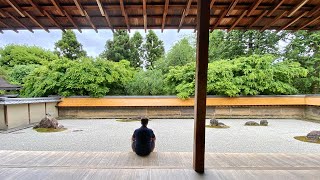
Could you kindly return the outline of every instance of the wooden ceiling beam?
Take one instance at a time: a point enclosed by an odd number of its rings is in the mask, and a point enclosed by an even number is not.
[[[314,15],[319,12],[320,12],[320,5],[319,5],[315,7],[307,14],[307,15],[308,18],[312,17]]]
[[[128,17],[126,12],[125,9],[124,5],[123,0],[120,0],[120,6],[122,13],[123,17],[124,15],[125,21],[125,22],[127,26],[128,31],[130,32],[130,27]]]
[[[168,12],[169,4],[169,0],[166,0],[165,3],[163,15],[162,23],[161,32],[163,32],[165,26],[166,18]]]
[[[280,0],[280,2],[272,8],[271,7],[271,11],[268,13],[267,17],[269,17],[281,6],[284,2],[284,0]]]
[[[144,28],[145,32],[147,32],[147,14],[146,10],[147,6],[146,4],[146,0],[143,0],[143,14]]]
[[[184,22],[184,18],[188,15],[191,4],[193,0],[188,0],[188,2],[185,9],[184,10],[182,14],[178,28],[178,32],[179,32]]]
[[[62,8],[57,0],[51,0],[52,3],[58,11],[61,16],[65,16],[63,12],[63,8]]]
[[[85,16],[84,10],[81,4],[78,0],[74,0],[74,2],[81,15],[81,16]]]
[[[22,12],[24,12],[18,4],[13,0],[6,0],[7,3],[10,4],[11,7],[23,17],[25,17],[24,13]]]
[[[274,19],[273,20],[272,22],[265,25],[260,31],[261,32],[272,26],[272,25],[280,19],[285,15],[289,12],[288,11],[284,11],[284,12],[280,14]]]
[[[229,10],[225,10],[219,18],[213,27],[211,28],[211,32],[218,27],[218,26],[222,20],[226,15],[228,11]]]
[[[36,18],[37,17],[35,17],[26,11],[24,13],[36,24],[40,27],[47,32],[49,32],[49,30],[40,23]]]
[[[216,0],[211,0],[210,7],[210,9],[211,11]]]
[[[281,27],[278,31],[284,30],[296,22],[301,18],[307,14],[309,12],[307,11],[303,13],[302,14],[295,18],[287,24]]]
[[[312,19],[307,22],[303,23],[304,25],[296,29],[296,31],[300,30],[310,25],[319,20],[320,20],[320,16],[319,14],[316,18]]]
[[[17,33],[19,32],[17,30],[6,23],[4,22],[0,19],[0,23],[1,25],[6,27],[7,28],[8,28]]]
[[[255,1],[254,5],[253,3],[252,5],[248,11],[248,12],[247,16],[251,16],[252,14],[259,5],[263,0],[257,0],[259,1]]]
[[[302,6],[306,4],[309,0],[300,0],[302,1],[298,4],[290,11],[289,12],[287,16],[288,17],[294,16],[292,15],[297,12]]]
[[[114,29],[112,24],[111,23],[109,16],[105,9],[104,8],[105,19],[112,32],[114,33]]]
[[[20,21],[20,20],[8,12],[5,12],[7,16],[8,16],[12,19],[18,24],[28,30],[33,33],[33,30],[27,26],[25,25],[21,22]]]
[[[34,2],[32,1],[34,0],[28,0],[28,1],[32,6],[32,7],[38,11],[41,15],[42,16],[44,16],[43,12],[39,6],[39,5]]]
[[[0,10],[0,16],[4,18],[6,18],[5,14]]]
[[[226,16],[230,16],[231,13],[235,7],[239,0],[233,0],[233,1],[230,5],[227,11],[227,12]]]
[[[248,10],[245,10],[241,15],[238,19],[237,17],[237,19],[233,24],[227,31],[229,32],[233,30],[236,26],[246,14],[247,14]]]
[[[48,12],[44,10],[43,13],[44,11],[44,13],[49,19],[52,23],[64,32],[65,32],[65,29],[57,22],[53,16],[54,15],[52,15]]]
[[[64,13],[68,19],[79,32],[82,33],[82,30],[80,28],[75,22],[71,16],[72,15],[69,15],[64,9]]]
[[[255,19],[248,27],[247,25],[247,29],[250,29],[251,28],[259,21],[268,13],[268,10],[265,10],[262,14]]]
[[[84,11],[85,15],[85,16],[87,20],[91,26],[95,31],[97,34],[98,32],[98,31],[96,27],[93,23],[90,17],[87,13],[88,12]]]
[[[97,3],[101,14],[103,16],[105,16],[104,9],[100,0],[96,0]]]

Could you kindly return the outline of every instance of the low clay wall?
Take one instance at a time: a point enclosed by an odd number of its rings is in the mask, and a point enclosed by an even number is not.
[[[8,129],[24,127],[34,123],[40,122],[41,119],[44,118],[47,113],[51,114],[54,117],[58,117],[58,113],[57,104],[60,99],[56,98],[2,98],[0,101],[0,130],[6,130]]]
[[[194,107],[59,107],[59,117],[62,118],[130,118],[134,117],[145,116],[151,118],[194,118]],[[246,106],[234,107],[236,106],[229,107],[223,106],[225,107],[207,107],[207,118],[214,118],[212,117],[221,118],[297,118],[299,119],[304,118],[304,106]]]

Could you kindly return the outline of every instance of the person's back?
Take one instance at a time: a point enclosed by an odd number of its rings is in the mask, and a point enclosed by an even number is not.
[[[133,141],[132,146],[133,151],[136,152],[137,155],[144,156],[149,155],[153,150],[155,145],[154,140],[155,142],[155,136],[152,130],[152,129],[147,128],[148,120],[147,118],[142,118],[141,121],[142,126],[134,131],[132,138]]]

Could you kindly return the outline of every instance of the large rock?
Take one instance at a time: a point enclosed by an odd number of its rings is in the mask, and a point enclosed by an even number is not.
[[[260,122],[260,126],[268,126],[268,121],[266,120],[261,120]]]
[[[35,125],[34,128],[55,128],[53,129],[63,128],[63,125],[59,125],[58,121],[53,117],[52,117],[48,114],[47,113],[46,117],[41,120],[39,124]]]
[[[213,126],[218,126],[219,123],[217,119],[211,119],[210,121],[210,125]]]
[[[254,121],[249,121],[245,123],[245,126],[259,126],[260,124]]]
[[[307,139],[311,141],[318,141],[320,138],[320,131],[311,131],[311,132],[307,134]]]

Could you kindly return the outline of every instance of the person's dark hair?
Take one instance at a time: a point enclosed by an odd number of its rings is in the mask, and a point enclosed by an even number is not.
[[[143,126],[147,126],[149,119],[147,118],[141,118],[141,123]]]

